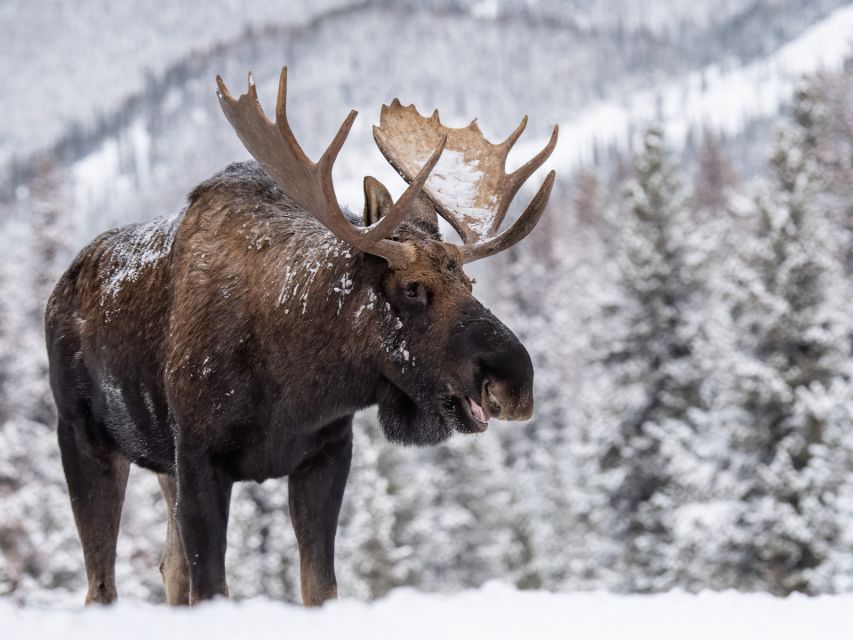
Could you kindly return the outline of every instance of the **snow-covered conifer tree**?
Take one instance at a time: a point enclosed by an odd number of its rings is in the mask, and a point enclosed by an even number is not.
[[[611,585],[620,589],[645,591],[665,589],[674,585],[674,516],[697,472],[695,441],[701,437],[706,424],[707,403],[702,386],[709,365],[703,358],[703,318],[698,306],[704,285],[699,276],[708,252],[685,203],[681,185],[658,130],[648,129],[623,201],[614,212],[611,222],[618,252],[614,278],[618,285],[618,294],[604,304],[602,324],[597,328],[595,358],[589,374],[598,377],[597,409],[592,409],[588,438],[598,458],[598,490],[609,497],[609,514],[599,524],[611,541],[603,546],[603,560],[612,571]]]
[[[299,582],[299,559],[298,550],[289,515],[287,478],[266,481],[262,484],[240,483],[235,486],[231,504],[228,535],[227,576],[231,593],[236,597],[266,596],[292,602],[301,602]]]
[[[387,477],[383,475],[379,460],[382,448],[388,446],[380,432],[374,411],[359,414],[355,422],[352,467],[339,522],[336,549],[336,570],[341,594],[367,600],[384,596],[394,585],[393,565],[394,555],[392,534],[395,520],[394,507],[389,491]]]
[[[729,161],[722,150],[719,137],[712,132],[706,131],[699,149],[698,168],[693,187],[691,202],[692,208],[702,217],[715,215],[727,208],[731,191],[737,183],[737,176]]]
[[[795,101],[792,125],[781,132],[771,160],[772,178],[743,215],[752,223],[754,232],[744,237],[726,265],[727,299],[734,328],[734,346],[726,364],[732,380],[723,403],[729,408],[731,437],[730,472],[738,478],[737,509],[723,562],[732,563],[741,588],[765,588],[777,593],[820,590],[828,588],[821,565],[838,543],[842,524],[837,505],[850,464],[851,392],[849,377],[849,313],[836,240],[839,235],[821,198],[825,186],[815,163],[812,131],[815,104],[806,93],[799,93]]]

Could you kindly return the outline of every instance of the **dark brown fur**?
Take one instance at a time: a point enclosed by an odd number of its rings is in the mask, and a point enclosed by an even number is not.
[[[52,390],[58,407],[60,447],[89,577],[88,602],[111,602],[116,596],[114,577],[115,543],[129,461],[158,472],[170,512],[167,547],[161,567],[170,604],[191,603],[226,592],[224,569],[228,507],[232,482],[289,476],[291,513],[300,549],[303,600],[315,605],[336,594],[333,560],[335,527],[350,463],[352,414],[378,402],[382,427],[391,440],[414,444],[438,443],[454,432],[480,431],[485,427],[472,417],[467,398],[475,399],[492,415],[509,419],[526,418],[532,410],[532,369],[528,355],[509,330],[474,299],[456,247],[442,242],[428,215],[401,226],[396,237],[417,247],[417,259],[405,268],[391,270],[383,260],[348,247],[291,202],[256,164],[233,165],[192,191],[187,209],[173,220],[126,227],[103,234],[83,250],[56,286],[46,308],[46,328]],[[369,219],[380,216],[383,199],[379,194],[365,216]]]

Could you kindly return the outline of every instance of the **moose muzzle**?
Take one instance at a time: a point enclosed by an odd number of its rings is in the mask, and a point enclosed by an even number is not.
[[[476,318],[469,311],[468,318],[458,324],[459,329],[453,337],[454,352],[462,356],[464,362],[474,363],[469,401],[472,415],[483,424],[493,417],[506,421],[530,419],[533,411],[533,381],[534,377],[532,361],[527,351],[515,335],[490,312],[477,303]]]

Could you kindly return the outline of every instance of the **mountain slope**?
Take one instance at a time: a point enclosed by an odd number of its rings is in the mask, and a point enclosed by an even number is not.
[[[349,108],[362,111],[336,167],[340,198],[359,208],[362,176],[371,172],[398,191],[402,184],[374,148],[368,127],[376,121],[379,105],[397,96],[427,111],[439,107],[446,122],[459,125],[477,115],[487,135],[502,139],[527,112],[531,122],[510,164],[532,154],[555,121],[564,126],[555,164],[565,170],[591,159],[596,148],[627,147],[638,129],[661,116],[678,144],[693,130],[709,125],[734,135],[754,118],[773,115],[791,87],[793,73],[817,66],[828,42],[832,47],[831,64],[837,64],[851,12],[841,9],[809,28],[808,20],[820,18],[838,2],[811,3],[808,9],[788,1],[743,3],[709,21],[706,3],[698,3],[694,12],[683,12],[666,28],[638,23],[628,27],[603,20],[596,2],[577,9],[547,2],[520,7],[511,1],[484,8],[482,3],[434,3],[433,9],[381,2],[335,7],[288,26],[277,22],[192,55],[151,76],[143,92],[111,113],[105,97],[103,118],[61,136],[54,152],[68,167],[78,245],[105,226],[179,209],[187,190],[229,162],[247,156],[222,116],[213,94],[213,77],[221,72],[233,91],[243,91],[245,72],[253,68],[263,103],[273,105],[279,66],[286,61],[291,69],[290,111],[296,131],[309,153],[319,155]],[[118,64],[95,68],[114,102],[122,94],[122,83],[111,85]],[[754,23],[764,20],[763,49],[775,45],[774,54],[755,58]],[[22,170],[8,176],[3,190],[7,198],[28,176],[26,160]],[[16,108],[13,112],[41,122],[62,122],[62,118],[45,117],[46,110]],[[99,93],[66,88],[73,99],[99,99]],[[729,55],[707,64],[707,57],[725,44]],[[21,132],[32,129],[13,119],[7,126]],[[39,144],[15,146],[20,158]],[[708,44],[698,50],[689,38]],[[794,44],[817,40],[819,47]],[[749,64],[736,62],[741,51]]]

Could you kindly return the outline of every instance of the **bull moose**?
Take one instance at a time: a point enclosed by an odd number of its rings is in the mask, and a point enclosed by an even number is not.
[[[192,604],[227,592],[224,558],[232,483],[289,476],[289,505],[299,549],[303,602],[314,606],[336,596],[333,542],[351,459],[353,413],[376,404],[383,433],[392,442],[416,445],[439,443],[454,433],[484,432],[490,419],[527,420],[533,409],[533,366],[520,340],[472,295],[472,283],[461,266],[508,248],[529,234],[545,209],[556,174],[552,170],[525,211],[504,232],[498,230],[518,189],[555,149],[557,127],[544,149],[514,172],[506,173],[505,158],[525,127],[527,117],[503,143],[491,144],[475,124],[453,129],[396,100],[382,108],[380,125],[372,130],[380,151],[409,184],[396,203],[379,180],[364,178],[364,221],[357,221],[337,204],[331,170],[357,113],[352,111],[317,164],[308,159],[286,120],[286,67],[281,74],[274,124],[261,110],[251,74],[247,93],[234,100],[219,76],[217,96],[228,120],[255,161],[232,164],[191,191],[186,208],[176,216],[106,231],[82,250],[58,282],[47,304],[45,324],[51,386],[58,412],[58,442],[88,577],[87,603],[110,603],[117,597],[114,570],[118,529],[130,462],[156,472],[168,507],[167,539],[160,567],[169,604]],[[456,230],[464,244],[444,243],[439,233],[437,213]]]

